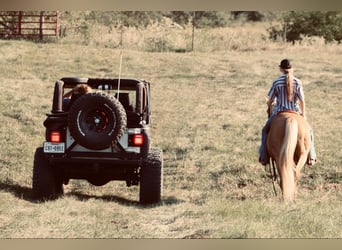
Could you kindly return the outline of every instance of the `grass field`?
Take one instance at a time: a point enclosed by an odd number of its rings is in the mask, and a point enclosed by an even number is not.
[[[156,206],[144,207],[138,204],[138,187],[127,188],[123,182],[113,182],[101,187],[92,186],[86,182],[73,180],[65,188],[65,196],[58,200],[38,203],[30,199],[33,156],[36,147],[40,146],[44,139],[44,128],[42,124],[51,107],[54,81],[65,76],[100,77],[118,77],[120,50],[108,47],[70,43],[53,43],[39,44],[23,41],[0,41],[0,108],[0,238],[342,238],[341,200],[342,126],[341,104],[342,84],[342,45],[303,45],[266,44],[258,49],[249,41],[249,49],[233,48],[183,53],[155,53],[126,49],[123,56],[122,77],[144,78],[152,83],[153,144],[164,150],[164,182],[162,203]],[[275,197],[268,173],[258,162],[258,151],[262,126],[266,120],[266,106],[263,101],[272,81],[279,75],[278,64],[285,57],[292,59],[296,75],[303,80],[306,98],[308,119],[315,131],[315,142],[319,163],[312,167],[305,166],[300,182],[297,200],[294,204],[284,204],[279,197]]]

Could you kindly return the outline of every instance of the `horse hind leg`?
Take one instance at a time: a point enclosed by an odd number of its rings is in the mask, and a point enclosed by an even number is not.
[[[294,199],[296,198],[297,192],[297,184],[299,179],[301,175],[301,170],[304,166],[306,162],[307,159],[306,158],[307,154],[305,153],[301,153],[299,159],[297,163],[293,168],[294,178],[295,187],[294,194]]]
[[[299,157],[297,163],[295,167],[295,172],[298,180],[301,174],[300,172],[306,163],[309,155],[310,149],[310,140],[307,139],[308,135],[305,135],[305,133],[300,136],[299,135],[297,147],[299,152],[299,154],[297,154]]]
[[[288,169],[283,168],[283,170],[281,174],[281,181],[280,183],[282,191],[283,196],[283,200],[286,202],[290,202],[294,200],[295,199],[296,189],[296,182],[295,173],[292,168],[288,168]]]
[[[300,154],[299,158],[294,170],[295,170],[295,176],[297,180],[298,180],[301,174],[301,171],[305,164],[306,164],[307,160],[307,159],[309,152],[307,149],[306,151],[302,151]]]

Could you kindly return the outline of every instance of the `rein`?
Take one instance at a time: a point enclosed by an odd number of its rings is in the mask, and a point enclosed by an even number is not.
[[[270,159],[270,165],[269,169],[272,181],[273,189],[276,197],[277,195],[276,189],[275,187],[275,183],[277,180],[277,176],[276,172],[275,163],[273,159]]]
[[[275,163],[273,159],[271,157],[270,159],[270,165],[269,169],[272,181],[272,184],[275,196],[277,196],[276,188],[275,187],[275,183],[277,179],[276,169],[275,167]],[[272,103],[267,102],[268,106],[267,104],[268,108],[267,111],[268,117],[270,117],[273,109],[275,107],[272,104]]]

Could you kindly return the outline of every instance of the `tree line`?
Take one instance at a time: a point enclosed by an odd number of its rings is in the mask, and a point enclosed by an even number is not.
[[[143,28],[154,22],[160,22],[163,18],[167,18],[180,27],[184,27],[191,24],[196,29],[205,28],[226,27],[232,25],[237,22],[275,22],[278,24],[271,26],[268,30],[270,40],[277,40],[281,39],[285,41],[294,43],[301,40],[305,36],[319,36],[324,38],[326,42],[331,42],[336,41],[341,44],[342,36],[342,11],[292,11],[274,12],[252,11],[64,11],[60,13],[60,20],[75,29],[81,32],[91,25],[100,24],[113,28],[132,27]],[[0,14],[0,26],[7,27],[12,23],[8,14],[13,12],[3,11]],[[61,36],[65,35],[62,28]]]

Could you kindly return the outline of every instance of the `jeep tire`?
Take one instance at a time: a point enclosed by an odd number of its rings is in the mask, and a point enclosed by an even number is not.
[[[116,143],[124,133],[127,125],[127,115],[122,105],[115,97],[102,93],[89,93],[83,95],[77,99],[75,101],[72,105],[68,117],[68,125],[71,135],[77,143],[84,147],[95,150],[101,150],[106,148],[112,144],[110,143]]]
[[[140,190],[139,199],[140,203],[145,204],[151,204],[160,202],[161,198],[162,186],[163,165],[162,156],[162,152],[160,149],[151,147],[149,152],[145,161],[141,169],[140,182]]]
[[[54,170],[49,164],[44,154],[42,146],[36,149],[34,157],[33,175],[32,180],[32,194],[33,198],[46,200],[58,198],[64,194],[63,183],[61,179]]]

